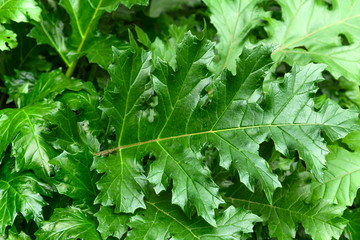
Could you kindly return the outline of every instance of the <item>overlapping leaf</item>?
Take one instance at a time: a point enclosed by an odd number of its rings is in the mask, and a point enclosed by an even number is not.
[[[325,199],[331,200],[330,201],[335,204],[340,204],[346,206],[350,206],[352,205],[357,192],[360,187],[360,156],[359,152],[351,152],[345,149],[338,146],[331,146],[329,155],[327,157],[327,168],[324,174],[324,182],[322,183],[314,182],[312,186],[312,200]]]
[[[64,61],[69,66],[69,70],[66,76],[70,76],[75,69],[77,59],[87,53],[91,62],[98,63],[101,67],[106,68],[112,61],[111,55],[102,55],[98,52],[111,52],[111,47],[114,46],[121,47],[121,42],[111,37],[107,38],[97,33],[96,28],[98,22],[100,18],[105,11],[110,12],[116,10],[119,4],[123,4],[129,8],[134,5],[147,5],[149,0],[138,0],[134,1],[124,0],[109,1],[95,0],[90,1],[84,0],[61,0],[59,4],[66,10],[70,17],[70,23],[72,31],[70,38],[66,37],[63,30],[63,24],[58,17],[45,14],[40,23],[36,24],[30,35],[36,39],[39,44],[48,44],[55,48]]]
[[[278,21],[274,19],[269,19],[268,31],[271,36],[269,41],[280,45],[273,55],[277,61],[285,60],[291,64],[295,62],[302,64],[313,62],[325,63],[329,66],[327,68],[336,78],[343,76],[352,81],[359,83],[360,72],[359,67],[360,54],[359,50],[360,38],[360,31],[358,24],[360,17],[360,1],[356,0],[336,0],[332,1],[332,6],[330,10],[324,1],[302,0],[277,0],[281,7],[283,21]],[[350,45],[342,45],[342,36],[346,38]]]
[[[54,212],[49,221],[43,221],[39,230],[35,234],[37,238],[35,239],[44,240],[58,240],[73,239],[100,240],[102,239],[100,235],[96,229],[97,224],[95,219],[90,215],[78,208],[72,207],[65,208],[56,208]]]
[[[261,22],[268,14],[257,5],[262,1],[260,0],[248,0],[244,1],[240,0],[203,0],[206,4],[211,12],[210,18],[215,27],[220,38],[220,42],[217,47],[218,52],[220,59],[214,66],[215,73],[218,73],[227,68],[234,74],[236,70],[236,61],[241,53],[245,44],[249,31],[261,24]]]
[[[344,137],[356,124],[357,112],[342,109],[332,101],[327,101],[319,111],[315,111],[312,96],[317,90],[316,84],[322,80],[321,73],[325,67],[321,65],[295,66],[292,72],[286,75],[283,83],[275,83],[271,85],[262,105],[259,104],[264,97],[261,89],[264,73],[269,67],[270,59],[270,48],[260,47],[243,53],[238,63],[236,77],[226,71],[213,82],[212,98],[204,92],[211,82],[211,76],[206,68],[213,56],[213,44],[205,40],[199,40],[188,33],[177,50],[177,61],[178,67],[175,71],[165,63],[160,62],[154,71],[151,83],[148,78],[149,72],[149,55],[136,47],[132,50],[122,51],[115,50],[115,63],[109,68],[112,80],[107,89],[101,108],[112,120],[117,132],[117,155],[96,159],[93,167],[102,173],[106,173],[97,184],[101,191],[96,202],[105,205],[116,205],[116,211],[132,212],[139,207],[145,208],[142,180],[143,171],[139,161],[148,153],[152,153],[157,159],[151,164],[148,179],[155,187],[157,194],[168,187],[173,180],[172,203],[179,205],[189,215],[194,207],[205,220],[214,225],[214,210],[223,201],[218,193],[218,188],[211,179],[209,171],[195,154],[208,145],[218,148],[221,166],[227,169],[231,166],[239,172],[240,179],[249,189],[253,189],[256,180],[260,181],[271,203],[272,193],[280,184],[266,162],[258,155],[259,144],[271,137],[274,141],[277,150],[289,157],[297,151],[317,178],[321,180],[327,149],[321,134],[322,130],[332,141]],[[110,150],[101,154],[108,154],[115,150]]]
[[[7,23],[11,20],[17,22],[27,22],[31,19],[36,21],[40,21],[40,17],[41,9],[38,5],[36,1],[32,0],[0,0],[0,51],[9,50],[17,46],[16,35],[13,31],[6,29],[1,24],[3,23]]]
[[[112,208],[110,207],[106,207],[102,206],[99,211],[95,214],[99,223],[97,230],[100,232],[103,239],[106,239],[111,236],[112,237],[116,237],[120,240],[124,234],[128,231],[128,225],[127,225],[129,221],[130,215],[124,214],[115,214]]]
[[[239,239],[240,237],[239,233],[248,233],[252,232],[254,223],[261,221],[259,217],[243,209],[238,209],[231,206],[228,208],[216,219],[217,227],[215,228],[206,223],[204,220],[198,217],[190,220],[177,208],[170,203],[170,198],[163,196],[160,198],[154,198],[146,202],[146,211],[131,218],[129,225],[132,229],[128,234],[127,239],[132,240],[139,239],[144,239],[148,240],[153,239],[166,239],[170,238],[175,240],[186,239],[190,240],[201,239],[220,239],[224,240]]]
[[[50,114],[54,114],[59,107],[59,103],[49,102],[45,102],[23,108],[21,109],[5,109],[0,111],[0,127],[2,130],[0,134],[0,152],[3,153],[12,141],[12,154],[16,160],[16,169],[18,170],[34,169],[38,176],[44,177],[49,176],[52,171],[52,167],[49,163],[50,159],[56,155],[53,149],[45,140],[41,134],[45,129],[43,117]]]
[[[171,1],[163,0],[152,0],[149,7],[149,16],[152,17],[158,17],[164,12],[178,9],[182,7],[184,5],[188,5],[186,6],[192,7],[200,3],[202,1],[198,0],[175,0]]]
[[[22,83],[16,84],[19,79],[8,77],[6,83],[9,87],[9,88],[13,87],[13,92],[10,93],[10,95],[14,100],[16,104],[19,108],[36,103],[44,99],[54,99],[58,95],[67,90],[76,91],[85,90],[93,94],[97,94],[95,90],[91,83],[86,83],[82,81],[68,78],[64,75],[60,69],[58,69],[50,72],[41,74],[36,80],[30,75],[25,72],[24,74],[23,72],[24,78],[31,80],[27,83]],[[22,77],[22,73],[19,73],[21,79]],[[20,90],[24,87],[24,91]],[[31,82],[34,81],[35,83]]]
[[[250,210],[254,213],[259,215],[268,225],[270,236],[275,237],[280,240],[294,239],[299,222],[304,226],[306,233],[311,236],[313,240],[330,240],[334,238],[338,239],[346,225],[347,221],[341,217],[345,207],[337,205],[333,205],[329,202],[325,200],[319,200],[311,204],[305,204],[306,199],[311,193],[310,187],[311,187],[309,174],[305,172],[300,174],[295,173],[287,179],[282,188],[277,190],[274,195],[274,205],[268,204],[264,194],[258,192],[252,193],[244,189],[237,189],[231,190],[230,196],[226,197],[227,201],[237,206]]]
[[[16,47],[17,45],[16,35],[13,31],[5,29],[5,27],[1,25],[0,26],[0,51],[10,50],[11,49]]]
[[[38,180],[33,174],[25,172],[18,173],[13,169],[9,160],[7,160],[6,164],[3,164],[1,168],[0,187],[0,212],[1,216],[0,225],[0,234],[4,235],[6,226],[12,225],[17,215],[20,213],[24,216],[27,221],[33,218],[36,223],[40,223],[43,219],[42,212],[42,208],[47,204],[40,194],[49,195],[50,191],[50,187]]]
[[[50,163],[58,167],[55,171],[56,187],[59,193],[63,194],[70,197],[74,200],[74,204],[87,204],[91,206],[97,194],[97,190],[95,184],[98,178],[95,172],[91,172],[90,169],[93,159],[92,154],[88,151],[85,150],[76,154],[72,154],[64,152],[50,161]]]
[[[348,219],[349,221],[349,222],[345,230],[345,235],[351,240],[355,240],[360,238],[360,211],[357,207],[357,209],[345,211],[347,212],[344,214],[344,218]]]

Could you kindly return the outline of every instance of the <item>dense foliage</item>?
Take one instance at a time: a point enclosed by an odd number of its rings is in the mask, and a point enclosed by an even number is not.
[[[97,240],[104,239],[223,239],[303,239],[325,240],[338,239],[360,240],[360,132],[359,119],[360,95],[360,0],[106,0],[0,0],[0,239],[43,239],[49,240],[72,239]]]

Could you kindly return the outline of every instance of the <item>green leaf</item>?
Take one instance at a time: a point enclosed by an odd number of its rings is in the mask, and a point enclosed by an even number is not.
[[[13,31],[5,29],[5,27],[1,25],[0,26],[0,51],[10,50],[11,49],[16,47],[17,45],[16,35]]]
[[[114,213],[112,208],[102,206],[99,211],[95,214],[99,223],[97,230],[101,233],[102,239],[106,239],[111,236],[112,237],[117,237],[119,240],[128,230],[127,222],[129,221],[130,215],[122,214],[116,214]]]
[[[1,25],[1,23],[9,23],[10,21],[21,22],[28,22],[31,18],[31,20],[40,21],[40,17],[41,9],[35,0],[0,0],[0,51],[9,50],[16,47],[17,45],[16,35],[13,31],[5,29],[5,27]]]
[[[66,208],[57,208],[54,212],[49,221],[43,221],[39,230],[35,234],[37,238],[35,239],[44,240],[61,240],[70,239],[93,240],[101,240],[100,234],[96,231],[97,224],[95,219],[90,215],[78,208],[72,207],[68,207]]]
[[[86,92],[81,91],[82,92],[70,92],[63,94],[59,99],[67,105],[62,107],[55,113],[46,117],[52,124],[51,131],[46,134],[46,140],[51,143],[54,148],[62,151],[64,150],[71,153],[77,153],[85,149],[89,149],[93,152],[99,151],[100,147],[99,141],[96,137],[103,128],[100,119],[101,118],[98,107],[98,96],[94,96]],[[79,113],[76,116],[74,112]]]
[[[5,23],[9,21],[10,20],[17,22],[28,22],[29,19],[32,19],[36,21],[40,21],[40,16],[41,10],[35,0],[1,0],[0,3],[0,23]]]
[[[170,1],[166,0],[154,0],[150,2],[149,11],[149,16],[154,18],[158,17],[163,13],[169,11],[173,11],[179,9],[181,9],[183,5],[190,6],[188,7],[193,7],[201,2],[201,0],[174,0]]]
[[[117,156],[110,156],[107,158],[99,157],[95,158],[92,167],[94,169],[99,173],[106,173],[96,184],[101,193],[96,198],[94,204],[101,204],[105,206],[111,206],[116,204],[115,213],[123,212],[132,213],[138,208],[146,208],[143,200],[145,188],[147,184],[143,169],[139,162],[144,156],[133,150],[123,151]]]
[[[20,212],[28,222],[32,218],[36,223],[40,223],[43,219],[42,212],[42,208],[47,204],[40,194],[49,195],[51,189],[47,185],[41,182],[32,174],[28,172],[17,173],[14,169],[12,169],[10,161],[7,160],[6,164],[1,167],[0,188],[0,213],[2,217],[0,221],[0,234],[4,235],[6,227],[13,224],[16,217]]]
[[[149,1],[150,0],[118,0],[115,2],[118,2],[124,5],[129,8],[130,8],[135,5],[140,5],[144,6],[148,5]]]
[[[356,0],[341,1],[337,0],[332,2],[331,10],[330,11],[324,1],[320,1],[304,0],[300,1],[296,0],[278,0],[281,7],[283,21],[278,21],[274,19],[269,19],[269,25],[267,29],[270,36],[269,42],[276,43],[280,45],[278,49],[273,54],[274,59],[279,62],[284,60],[291,64],[295,62],[301,64],[312,62],[326,63],[328,71],[337,78],[343,76],[352,81],[359,83],[359,79],[360,75],[359,68],[360,53],[359,49],[360,39],[360,30],[357,26],[360,18],[360,2]],[[346,37],[350,44],[349,46],[342,46],[341,34]]]
[[[49,162],[50,159],[56,155],[54,150],[45,140],[41,134],[45,129],[45,123],[44,116],[55,113],[59,107],[59,103],[49,102],[44,102],[19,109],[5,109],[0,111],[0,128],[4,129],[0,134],[0,153],[3,153],[10,143],[12,142],[11,154],[15,157],[16,163],[16,171],[31,169],[40,177],[43,178],[49,176],[52,171],[52,167]]]
[[[31,237],[25,233],[21,231],[20,233],[17,233],[16,229],[17,228],[13,229],[14,228],[10,229],[8,233],[8,238],[6,239],[11,240],[31,240]]]
[[[310,175],[306,172],[300,173],[295,173],[287,178],[283,184],[283,188],[276,190],[274,194],[274,205],[268,204],[264,194],[256,190],[255,194],[241,188],[231,190],[231,196],[225,198],[228,202],[240,207],[247,209],[254,213],[259,215],[268,225],[270,236],[275,237],[280,240],[290,240],[295,238],[296,231],[299,223],[303,225],[307,234],[314,240],[330,240],[334,238],[338,239],[346,226],[347,221],[341,217],[345,207],[338,205],[333,205],[329,202],[325,200],[319,200],[311,204],[306,204],[305,200],[311,193]]]
[[[349,220],[349,222],[345,229],[345,235],[349,237],[347,238],[351,240],[356,240],[360,238],[360,209],[354,209],[352,210],[347,210],[344,215],[344,219],[345,218]]]
[[[360,131],[354,131],[350,133],[342,140],[342,141],[350,147],[350,149],[351,149],[357,152],[360,151]]]
[[[98,64],[101,67],[105,69],[112,63],[113,63],[113,54],[112,47],[116,47],[118,49],[124,49],[128,47],[127,45],[122,42],[111,36],[99,36],[94,42],[89,49],[86,50],[87,57],[89,61],[89,62]]]
[[[127,120],[128,111],[137,111],[140,106],[141,101],[138,97],[142,95],[144,90],[148,88],[147,84],[150,72],[150,54],[145,52],[137,47],[133,53],[130,49],[121,51],[114,48],[114,55],[115,63],[110,66],[109,70],[112,80],[109,84],[100,108],[109,116],[113,118],[113,123],[117,128],[117,140],[120,145],[123,140],[129,141],[122,135],[130,132],[122,130],[124,129],[133,129],[137,124]],[[96,185],[101,191],[94,203],[100,203],[107,206],[116,204],[115,212],[133,212],[140,207],[145,208],[143,200],[144,195],[142,191],[146,184],[142,167],[139,162],[144,156],[139,152],[130,149],[122,151],[120,150],[118,155],[107,158],[96,158],[92,167],[100,173],[107,172]],[[133,125],[125,125],[129,123]]]
[[[64,152],[51,160],[50,163],[58,167],[55,170],[55,181],[56,187],[59,193],[67,196],[73,199],[73,204],[81,204],[85,203],[89,206],[91,206],[97,194],[97,190],[95,184],[98,178],[97,174],[89,170],[93,161],[93,156],[90,152],[85,150],[86,151],[79,152],[75,154],[71,154],[67,152]]]
[[[312,185],[312,193],[311,200],[314,201],[320,199],[326,199],[335,204],[338,204],[346,206],[351,206],[356,196],[357,192],[360,187],[360,153],[356,151],[352,152],[346,150],[338,146],[329,146],[330,152],[327,158],[327,168],[324,172],[324,183],[321,183],[314,181]]]
[[[169,31],[170,37],[169,37],[163,41],[159,38],[157,37],[155,40],[149,47],[151,49],[153,56],[153,62],[157,63],[160,59],[166,62],[174,69],[176,69],[176,64],[177,55],[176,57],[177,51],[177,47],[181,42],[184,38],[188,28],[188,26],[182,26],[170,25],[169,27]]]
[[[220,43],[216,46],[220,59],[213,67],[215,72],[219,73],[227,67],[234,75],[236,70],[236,61],[240,55],[244,47],[248,35],[251,30],[256,27],[259,26],[262,21],[268,14],[258,5],[262,0],[203,0],[208,7],[211,13],[210,18],[212,23],[215,27],[220,38]]]
[[[92,55],[89,57],[94,60],[93,52],[101,51],[101,49],[95,49],[99,47],[109,49],[106,51],[111,51],[111,45],[117,46],[118,44],[116,40],[106,42],[101,38],[95,38],[95,32],[97,24],[104,11],[111,12],[117,9],[118,5],[121,3],[130,8],[132,6],[137,4],[144,5],[148,5],[148,0],[120,0],[112,1],[94,0],[90,2],[86,0],[79,0],[75,1],[71,0],[61,0],[59,4],[66,10],[70,17],[70,22],[72,30],[72,34],[70,40],[72,46],[74,46],[73,53],[67,53],[70,55],[78,55],[73,61],[83,54],[89,51]],[[99,62],[102,67],[111,64],[104,60]],[[69,67],[74,67],[76,63],[72,63]]]
[[[214,225],[214,210],[223,201],[218,192],[218,187],[211,178],[209,170],[196,154],[209,145],[216,148],[219,152],[221,166],[227,169],[232,168],[237,169],[241,181],[252,191],[256,181],[260,181],[270,202],[272,198],[272,192],[281,185],[267,163],[258,153],[259,145],[270,137],[273,139],[277,150],[288,157],[292,157],[296,151],[318,179],[322,180],[322,169],[325,163],[325,155],[328,151],[321,133],[325,133],[332,141],[342,138],[356,126],[358,114],[351,110],[344,110],[332,101],[328,101],[316,112],[312,98],[318,89],[316,84],[323,79],[321,73],[325,66],[312,64],[304,67],[295,66],[290,74],[286,75],[283,83],[272,83],[266,95],[261,90],[264,72],[268,70],[271,62],[269,48],[261,47],[244,51],[238,63],[237,75],[233,76],[230,72],[226,71],[213,81],[212,97],[205,92],[211,83],[211,73],[206,69],[213,56],[213,44],[205,40],[199,40],[188,33],[177,49],[177,67],[176,71],[162,61],[153,72],[152,81],[148,80],[148,55],[134,47],[133,52],[115,50],[115,62],[109,69],[112,80],[105,93],[101,108],[111,119],[117,133],[118,147],[99,153],[105,155],[117,150],[117,155],[95,160],[94,168],[106,173],[98,184],[101,192],[96,201],[105,205],[117,205],[116,211],[132,212],[138,207],[143,207],[141,187],[134,179],[139,179],[143,171],[140,165],[130,172],[129,167],[136,165],[146,154],[151,153],[156,159],[150,166],[148,179],[155,187],[157,193],[168,188],[172,179],[173,193],[172,202],[182,207],[189,217],[194,207],[205,220]],[[115,194],[124,179],[132,182],[125,185],[132,186],[131,198]],[[124,206],[124,200],[133,198],[137,196],[136,204],[132,201]]]
[[[64,24],[61,20],[57,18],[57,16],[46,11],[43,11],[40,22],[34,23],[34,27],[27,36],[34,38],[37,41],[38,45],[45,44],[49,45],[56,50],[59,55],[68,67],[71,62],[67,55],[70,51],[70,47],[68,46],[67,39],[64,34]]]
[[[173,239],[224,239],[240,239],[239,232],[248,233],[252,232],[254,223],[261,221],[259,217],[245,210],[235,208],[232,206],[228,208],[216,219],[217,227],[213,227],[197,216],[194,219],[190,220],[186,217],[180,209],[176,209],[171,203],[169,197],[164,196],[160,198],[158,197],[146,202],[146,210],[131,218],[129,225],[132,229],[128,234],[127,239],[131,240],[138,239],[143,239],[147,240],[154,239],[167,239],[171,237]]]
[[[36,103],[44,99],[54,99],[58,95],[62,93],[66,90],[76,91],[85,90],[91,93],[96,94],[95,89],[91,83],[73,79],[68,78],[62,73],[61,69],[57,69],[50,72],[41,74],[35,82],[34,85],[21,92],[14,92],[10,95],[14,100],[16,104],[19,108]],[[10,85],[12,80],[9,78],[7,78],[7,85]],[[16,90],[22,90],[20,88]]]

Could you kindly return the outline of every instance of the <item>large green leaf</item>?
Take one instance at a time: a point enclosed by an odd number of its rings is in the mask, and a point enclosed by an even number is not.
[[[303,225],[307,234],[314,240],[330,240],[334,238],[338,239],[346,225],[347,221],[341,217],[345,207],[337,205],[333,205],[329,202],[325,200],[319,200],[311,204],[305,204],[306,199],[311,193],[310,175],[307,172],[299,173],[295,173],[287,179],[283,184],[283,188],[276,190],[274,196],[274,205],[267,204],[265,195],[259,192],[252,193],[242,188],[230,190],[230,196],[225,198],[228,202],[240,207],[247,209],[260,216],[268,225],[270,236],[275,237],[280,240],[290,240],[295,238],[296,231],[299,223]]]
[[[219,151],[221,166],[227,169],[231,167],[237,170],[241,180],[249,189],[253,189],[256,180],[260,181],[271,203],[272,193],[280,184],[268,165],[258,154],[259,145],[270,137],[274,140],[277,150],[290,158],[297,150],[299,155],[318,179],[322,180],[322,169],[325,163],[325,156],[328,151],[321,133],[325,133],[332,141],[342,138],[356,126],[357,112],[350,110],[343,110],[335,103],[329,100],[318,110],[314,109],[313,95],[318,89],[316,84],[323,79],[321,73],[325,67],[321,65],[295,66],[291,73],[287,74],[283,83],[272,83],[265,97],[261,89],[264,73],[270,66],[270,48],[260,47],[243,52],[238,63],[236,77],[227,71],[214,80],[211,96],[205,91],[211,82],[211,73],[206,69],[213,56],[213,44],[205,40],[198,40],[188,32],[177,50],[177,71],[160,61],[152,76],[152,81],[148,80],[149,70],[149,55],[134,45],[133,50],[114,51],[116,62],[108,68],[112,79],[105,93],[101,108],[111,119],[117,133],[118,147],[99,153],[104,156],[117,150],[117,155],[95,159],[93,168],[105,174],[98,183],[98,187],[101,191],[96,202],[105,205],[116,205],[116,211],[132,212],[139,207],[145,207],[143,199],[142,185],[143,171],[139,161],[149,152],[157,158],[151,165],[148,179],[155,187],[157,193],[169,187],[171,180],[173,184],[172,202],[182,207],[189,216],[195,206],[199,215],[215,226],[214,210],[223,201],[218,193],[218,188],[212,180],[208,169],[195,154],[210,145]]]
[[[321,183],[314,181],[312,187],[312,193],[311,199],[312,201],[320,199],[327,199],[336,204],[340,204],[346,206],[351,206],[356,196],[357,192],[360,187],[360,154],[358,151],[352,152],[338,146],[329,146],[330,152],[327,158],[327,168],[324,173],[324,181],[325,182]]]
[[[57,208],[54,212],[51,217],[48,221],[43,221],[39,230],[35,234],[37,238],[35,239],[44,240],[61,240],[70,239],[93,240],[101,240],[101,235],[96,231],[97,224],[95,218],[78,208],[72,207],[68,207],[66,208]]]
[[[240,239],[239,232],[248,233],[252,232],[254,223],[261,221],[259,217],[243,209],[237,209],[232,206],[228,208],[216,219],[217,227],[215,228],[208,224],[202,219],[198,217],[190,220],[183,214],[183,212],[172,205],[169,197],[163,196],[160,198],[156,197],[146,202],[146,210],[131,218],[129,225],[132,229],[128,234],[127,239],[131,240],[140,239],[148,240],[155,239],[166,239],[170,238],[176,240],[184,239],[191,240],[200,239],[204,240],[217,239],[227,240]]]
[[[108,115],[113,118],[113,123],[117,128],[117,140],[120,145],[123,140],[129,141],[122,135],[129,133],[123,129],[133,129],[138,124],[133,121],[128,121],[127,117],[131,116],[128,111],[136,112],[140,109],[142,99],[140,97],[149,85],[147,84],[150,72],[150,54],[145,52],[137,47],[133,53],[130,49],[121,51],[114,48],[114,55],[115,63],[109,67],[109,71],[112,77],[112,81],[108,85],[104,98],[101,105],[101,109]],[[128,149],[124,151],[120,150],[118,156],[111,156],[107,159],[103,158],[99,158],[95,159],[93,167],[99,172],[107,172],[98,183],[98,187],[101,191],[95,201],[104,205],[112,205],[117,204],[115,212],[133,212],[140,207],[145,207],[142,190],[145,186],[145,177],[139,161],[143,156],[140,152],[133,149]]]
[[[0,129],[3,129],[0,133],[0,153],[4,152],[10,143],[12,143],[12,156],[14,156],[16,161],[16,169],[17,171],[21,170],[32,169],[39,177],[48,177],[52,171],[52,167],[49,160],[56,155],[54,150],[45,140],[42,135],[42,133],[45,129],[45,123],[44,116],[54,114],[59,107],[59,103],[49,102],[43,102],[35,105],[28,106],[20,109],[5,109],[0,111]]]
[[[313,62],[326,63],[330,72],[337,78],[343,76],[352,81],[359,83],[360,72],[359,68],[360,54],[359,48],[360,40],[360,31],[358,24],[360,17],[360,1],[356,0],[336,0],[332,1],[331,11],[325,1],[301,0],[277,0],[281,7],[283,21],[278,21],[274,19],[269,19],[268,31],[270,36],[270,42],[279,44],[279,48],[273,53],[273,57],[278,61],[284,60],[291,64],[295,62],[302,64]],[[344,35],[351,44],[348,46],[343,46],[340,35]]]
[[[236,70],[236,61],[241,53],[245,44],[248,34],[255,27],[260,25],[261,21],[268,15],[263,9],[259,7],[260,0],[204,0],[211,13],[210,18],[215,27],[220,38],[220,42],[217,47],[218,52],[220,59],[214,66],[215,73],[218,73],[227,68],[234,74]]]
[[[20,212],[28,222],[32,218],[36,223],[40,223],[43,219],[42,212],[42,208],[47,204],[40,194],[49,195],[50,187],[41,182],[31,173],[26,172],[18,173],[12,168],[9,160],[7,160],[6,164],[1,166],[0,189],[0,212],[1,216],[0,225],[0,234],[4,235],[6,227],[13,224],[16,217]]]

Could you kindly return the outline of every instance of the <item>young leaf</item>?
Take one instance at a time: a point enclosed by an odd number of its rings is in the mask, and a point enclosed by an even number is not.
[[[268,14],[257,5],[262,1],[260,0],[248,0],[244,1],[240,0],[203,0],[208,7],[211,13],[210,18],[215,27],[220,38],[220,42],[217,47],[220,59],[214,66],[216,73],[219,73],[227,67],[234,75],[236,70],[236,61],[241,53],[245,44],[246,39],[249,32],[260,24],[263,18],[265,18]]]
[[[359,83],[360,72],[359,67],[360,53],[359,49],[360,39],[360,30],[357,25],[360,18],[360,1],[356,0],[337,1],[332,1],[332,7],[330,11],[324,1],[292,0],[278,0],[281,7],[283,21],[278,21],[274,19],[269,19],[270,23],[268,27],[268,31],[271,37],[270,42],[280,44],[278,49],[273,53],[273,57],[279,62],[284,59],[291,64],[295,62],[301,64],[312,62],[327,63],[327,69],[337,78],[343,76],[352,81]],[[341,40],[341,35],[351,42],[349,46],[343,46]]]
[[[44,240],[60,240],[71,239],[94,240],[101,240],[101,235],[96,231],[97,224],[93,217],[78,208],[72,207],[65,208],[57,208],[54,212],[49,221],[43,221],[39,230],[35,234],[37,238],[35,239]]]
[[[170,198],[165,196],[159,198],[155,198],[146,202],[146,210],[130,219],[129,225],[132,229],[128,234],[127,239],[132,240],[139,239],[167,239],[171,237],[174,239],[205,239],[221,239],[226,240],[235,239],[239,239],[239,232],[248,233],[252,232],[254,223],[261,221],[259,217],[245,210],[232,207],[227,208],[216,220],[217,225],[216,229],[198,217],[190,220],[184,215],[180,209],[176,209],[170,202]]]
[[[338,146],[329,146],[330,152],[327,158],[327,168],[324,172],[324,183],[321,183],[314,181],[312,185],[312,193],[311,200],[314,201],[320,199],[327,199],[334,204],[338,204],[346,206],[351,206],[356,196],[357,192],[360,187],[360,153],[356,151],[354,152],[350,152],[345,149]]]
[[[0,188],[0,213],[2,217],[0,221],[0,234],[4,235],[6,227],[13,224],[16,217],[20,212],[25,217],[26,221],[33,219],[36,223],[40,223],[43,219],[42,212],[42,207],[47,204],[40,194],[48,195],[50,188],[45,184],[41,182],[32,174],[28,172],[17,173],[11,167],[10,161],[7,159],[7,163],[1,167]]]
[[[306,204],[305,200],[311,193],[309,181],[311,176],[306,172],[301,173],[295,173],[286,180],[283,184],[283,188],[276,190],[274,196],[274,205],[268,204],[264,194],[258,192],[252,193],[243,189],[232,190],[231,196],[224,199],[237,206],[242,207],[249,210],[258,215],[268,224],[270,236],[275,237],[280,240],[290,240],[295,238],[298,222],[304,226],[306,233],[310,235],[315,240],[330,240],[334,238],[338,239],[346,225],[347,221],[341,217],[345,207],[337,205],[333,205],[325,200],[320,200],[311,204]]]

